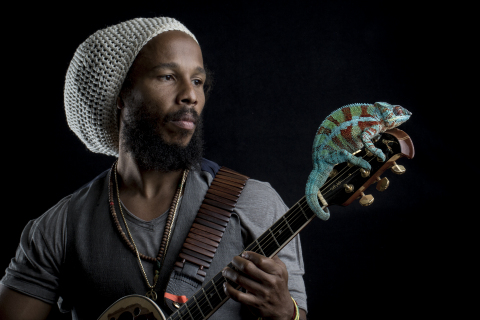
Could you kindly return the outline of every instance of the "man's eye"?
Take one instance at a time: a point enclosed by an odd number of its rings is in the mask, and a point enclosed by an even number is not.
[[[173,80],[173,76],[171,75],[165,75],[161,76],[158,78],[169,81],[172,80]]]
[[[194,85],[199,86],[197,85],[202,85],[203,83],[204,82],[200,79],[194,79],[193,81]]]

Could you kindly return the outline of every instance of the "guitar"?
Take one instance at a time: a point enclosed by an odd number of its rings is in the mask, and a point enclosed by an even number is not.
[[[346,206],[359,198],[361,206],[369,206],[373,201],[373,196],[364,194],[365,189],[377,182],[377,190],[384,191],[388,186],[389,182],[386,177],[379,178],[388,168],[397,174],[402,174],[406,171],[403,166],[396,164],[397,160],[403,157],[410,159],[414,157],[414,146],[409,136],[400,129],[392,129],[381,135],[375,142],[375,146],[383,151],[387,160],[381,163],[375,156],[363,148],[353,154],[369,162],[372,168],[370,172],[347,163],[337,164],[320,190],[320,194],[329,206],[334,205]],[[130,295],[115,301],[97,320],[120,320],[124,319],[147,320],[188,320],[207,319],[229,299],[223,290],[223,284],[226,280],[234,287],[238,288],[239,286],[223,277],[220,271],[176,311],[167,318],[158,306],[149,298],[139,295]],[[307,204],[305,197],[303,197],[266,231],[246,248],[245,251],[252,251],[268,257],[273,257],[309,223],[313,220],[316,216]],[[234,268],[231,263],[227,266]]]

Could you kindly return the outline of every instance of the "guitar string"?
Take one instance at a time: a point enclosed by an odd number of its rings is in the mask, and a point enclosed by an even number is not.
[[[341,170],[343,171],[338,172],[334,177],[335,178],[340,176],[345,170],[348,170],[354,167],[349,167],[348,164]],[[324,187],[324,190],[327,186],[328,188],[332,183],[337,181],[338,180],[339,180],[338,178],[335,180],[336,179],[331,178],[333,179],[331,181],[327,181],[322,187]],[[363,159],[367,156],[367,153],[365,153],[365,154],[366,155],[362,156],[362,160]],[[369,162],[375,158],[373,155],[372,158],[370,160],[366,160]]]
[[[288,224],[293,224],[300,216],[298,207],[301,210],[308,207],[308,204],[305,199],[302,198],[298,203],[297,208],[288,213],[290,217],[286,217],[286,214],[284,215],[286,219]],[[330,185],[334,182],[339,180],[340,177],[342,177],[345,170],[348,171],[352,168],[354,168],[353,174],[360,170],[360,168],[350,167],[347,165],[333,178],[328,182],[322,186],[323,192]],[[204,299],[200,298],[199,300],[196,300],[196,304],[200,310],[202,306],[210,305],[209,304],[206,296]],[[216,286],[221,285],[223,287],[223,283],[227,281],[225,277],[221,277],[217,282],[212,282]],[[264,247],[274,243],[276,240],[267,240],[268,242],[263,242],[262,244]],[[252,247],[252,251],[259,253],[258,250],[261,246],[259,241],[257,246]],[[180,313],[180,318],[181,316],[180,310],[184,308],[183,306],[173,314],[170,316],[173,317],[176,313]],[[194,314],[196,319],[196,315],[202,315],[201,310]],[[277,229],[274,229],[276,233],[282,226],[280,224]],[[376,158],[372,155],[371,159],[367,160],[369,162]],[[366,153],[361,159],[365,158],[367,155]],[[190,310],[190,314],[191,313],[196,310]],[[274,233],[272,229],[272,233]],[[223,292],[223,288],[221,289]],[[223,301],[223,299],[220,300]]]
[[[348,172],[348,171],[353,168],[354,171],[351,173],[354,174],[361,169],[356,167],[348,167],[348,165],[343,169],[339,173],[326,184],[322,185],[321,190],[321,192],[323,192],[333,183],[341,179],[345,170],[346,170],[345,174],[350,172]],[[299,209],[295,208],[291,211],[286,212],[290,213],[289,217],[295,216],[298,214],[298,210]],[[274,229],[270,229],[271,232],[274,233],[278,231],[281,226],[279,224],[278,228]],[[274,242],[274,240],[267,243],[258,243],[264,246],[269,245]],[[290,222],[286,216],[287,223],[291,224],[292,222],[291,220]],[[299,203],[300,210],[302,210],[306,206],[302,207]],[[372,161],[375,157],[370,158],[372,159],[367,160],[368,162]],[[361,159],[365,158],[366,154]]]
[[[295,220],[290,220],[290,222],[286,216],[287,223],[292,224],[296,219],[295,217],[299,216],[299,211],[297,210],[303,210],[303,209],[308,207],[308,205],[305,199],[302,205],[299,201],[298,208],[294,208],[294,210],[288,212],[291,219],[292,216]],[[344,168],[348,171],[345,173],[348,173],[349,169],[353,169],[355,170],[351,173],[354,174],[360,170],[360,168],[354,167],[348,167]],[[276,240],[271,240],[267,243],[265,242],[263,243],[259,242],[259,248],[261,245],[266,246],[267,246],[273,243]],[[277,229],[271,230],[273,234],[274,233],[280,230],[281,226],[280,224]],[[324,184],[321,188],[321,192],[324,192],[323,191],[330,186],[326,186]],[[370,163],[375,157],[370,158],[372,159],[366,160]],[[362,157],[363,159],[366,155]],[[337,176],[339,175],[341,174],[337,174]],[[256,247],[254,245],[254,247],[252,249]],[[339,180],[338,177],[337,180]]]
[[[286,212],[289,213],[289,217],[286,217],[287,223],[292,224],[302,216],[298,214],[300,210],[301,210],[308,207],[308,204],[305,199],[302,198],[298,203],[297,208],[296,208],[290,212]],[[351,173],[355,173],[360,170],[360,168],[350,167],[349,168],[348,165],[337,174],[330,182],[330,184],[333,183],[333,180],[338,180],[345,170],[350,170],[348,169],[354,168],[355,171]],[[200,298],[200,299],[195,301],[199,309],[203,306],[207,306],[208,303],[207,299],[209,298],[205,297],[204,299]],[[218,285],[222,285],[222,288],[220,290],[224,291],[223,290],[223,283],[227,281],[225,277],[221,277],[217,282],[213,282],[213,284],[217,287]],[[259,241],[258,244],[253,247],[252,246],[252,251],[259,253],[258,250],[261,246]],[[265,240],[270,242],[265,242],[261,244],[265,247],[269,245],[276,241],[274,240]],[[173,314],[170,316],[172,317],[177,313],[179,313],[181,309],[184,309],[183,305],[182,307]],[[202,315],[200,309],[196,314],[195,312],[195,319],[197,315]],[[368,162],[371,162],[376,157],[372,157]],[[325,189],[329,186],[323,185],[322,188]],[[278,231],[281,226],[277,226],[279,227],[274,232]],[[190,314],[191,313],[196,310],[190,310]],[[220,297],[222,302],[224,298]],[[366,155],[366,154],[362,157],[363,159]],[[288,220],[290,217],[290,221]],[[274,233],[272,229],[272,233]],[[188,306],[184,308],[186,309]],[[194,316],[193,313],[192,316]],[[303,204],[302,202],[303,199]]]

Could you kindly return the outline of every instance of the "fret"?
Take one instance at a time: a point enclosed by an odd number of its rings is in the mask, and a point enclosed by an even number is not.
[[[227,298],[229,298],[228,297],[224,290],[223,286],[224,284],[227,280],[222,274],[222,272],[220,272],[213,278],[214,280],[214,281],[218,287],[216,286],[216,290],[218,288],[218,291],[221,298],[223,300]],[[233,269],[234,268],[231,262],[226,267],[232,268]]]
[[[270,228],[268,230],[270,233],[273,239],[277,245],[278,247],[282,247],[281,246],[278,242]]]
[[[288,222],[289,221],[285,218],[285,214],[283,217],[282,215],[283,221],[284,219],[285,223],[288,227],[292,234],[292,235],[295,234],[295,233]]]
[[[213,312],[214,308],[211,303],[209,299],[208,300],[208,296],[207,294],[203,288],[201,288],[203,292],[203,296],[204,295],[207,302],[212,310]]]
[[[179,318],[181,319],[179,320],[189,320],[189,318],[187,319],[188,315],[186,311],[185,313],[185,307],[183,304],[181,308],[177,310],[176,314],[178,314]],[[182,313],[183,311],[183,315]]]
[[[302,206],[299,202],[297,206],[300,208],[300,209],[303,214],[308,221],[309,219],[302,207]]]
[[[195,294],[193,297],[197,307],[200,312],[202,316],[202,319],[205,319],[205,316],[201,308],[201,307],[198,302],[195,296]]]
[[[244,251],[255,251],[255,246],[256,246],[255,242],[250,243],[247,247],[246,247]]]
[[[286,219],[285,220],[279,219],[271,228],[271,230],[279,248],[281,248],[288,242],[292,235],[296,234],[292,232],[291,233],[291,228],[290,228]]]
[[[207,315],[211,313],[212,312],[214,308],[208,299],[209,298],[205,295],[205,291],[201,288],[202,290],[197,291],[197,293],[193,295],[195,298],[197,302],[197,305],[201,308],[201,312],[203,315]]]
[[[299,230],[301,229],[303,225],[305,225],[307,221],[305,221],[303,215],[299,214],[295,216],[290,220],[290,224],[293,229],[298,231]]]
[[[187,310],[188,313],[192,320],[196,320],[195,319],[192,315],[188,307],[187,303],[185,303],[184,306]]]
[[[213,309],[221,303],[222,299],[218,294],[215,289],[212,289],[212,282],[208,281],[206,285],[204,291],[208,300],[212,306],[212,310]]]
[[[258,238],[258,243],[261,243],[262,247],[262,251],[266,257],[269,257],[274,253],[281,247],[277,245],[276,240],[272,235],[268,229],[263,235]]]
[[[217,294],[221,301],[222,299],[223,301],[223,299],[218,290],[216,287],[216,285],[213,281],[213,279],[211,280],[214,288]]]
[[[172,314],[172,320],[178,320],[178,319],[183,320],[183,316],[182,318],[180,310],[177,310],[176,312]],[[173,315],[174,316],[176,315],[179,317],[174,319],[173,319]]]
[[[171,314],[170,317],[167,318],[167,320],[177,320],[181,318],[177,317],[178,316],[177,312],[175,312]]]
[[[254,241],[256,242],[258,247],[260,250],[262,254],[262,255],[266,256],[261,247],[257,239]]]

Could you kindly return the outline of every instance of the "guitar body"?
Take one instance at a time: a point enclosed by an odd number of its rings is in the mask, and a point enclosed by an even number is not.
[[[167,320],[159,307],[150,299],[144,296],[138,295],[129,295],[118,300],[109,307],[97,320],[125,320],[129,319],[142,320]]]

